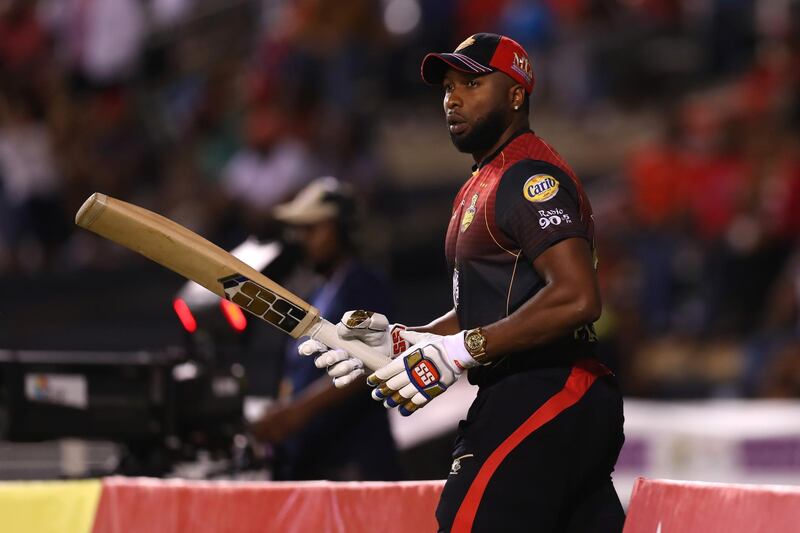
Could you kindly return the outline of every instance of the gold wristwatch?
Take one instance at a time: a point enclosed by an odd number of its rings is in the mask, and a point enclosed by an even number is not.
[[[478,364],[482,365],[489,364],[486,360],[486,345],[487,341],[480,327],[466,331],[464,335],[464,344],[467,351]]]

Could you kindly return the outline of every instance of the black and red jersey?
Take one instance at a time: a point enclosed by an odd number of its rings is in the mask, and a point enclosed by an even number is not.
[[[556,151],[528,129],[519,132],[493,155],[483,161],[456,196],[446,238],[446,256],[453,283],[453,300],[461,329],[469,329],[494,323],[512,313],[544,287],[544,281],[533,267],[533,260],[547,248],[564,239],[575,237],[593,241],[594,227],[590,203],[578,178]],[[479,383],[491,375],[516,368],[539,365],[570,364],[574,359],[588,355],[589,345],[595,339],[590,325],[586,325],[572,335],[513,358],[504,358],[489,366],[470,370],[470,382]]]

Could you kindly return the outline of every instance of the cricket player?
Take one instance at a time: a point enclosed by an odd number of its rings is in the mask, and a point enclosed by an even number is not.
[[[451,468],[436,512],[440,531],[525,532],[621,532],[625,516],[610,477],[624,439],[621,395],[611,372],[595,359],[593,323],[602,313],[593,243],[594,227],[591,205],[578,178],[558,153],[529,128],[529,104],[535,80],[529,56],[519,44],[504,36],[482,33],[467,38],[451,53],[429,53],[422,62],[422,79],[442,87],[445,119],[452,142],[459,151],[471,154],[476,164],[455,199],[444,248],[452,279],[453,309],[426,326],[404,329],[378,314],[361,311],[347,312],[338,326],[339,336],[377,346],[390,356],[402,350],[392,361],[368,377],[374,398],[408,416],[440,396],[463,375],[480,388],[466,418],[459,424]],[[329,350],[312,339],[299,347],[301,354],[319,353],[315,365],[326,368],[338,387],[345,385],[364,372],[361,363],[341,350]]]

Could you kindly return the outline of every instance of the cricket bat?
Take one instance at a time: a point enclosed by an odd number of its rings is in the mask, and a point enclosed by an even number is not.
[[[371,370],[376,370],[389,362],[389,358],[361,342],[343,340],[338,337],[335,326],[320,316],[319,310],[221,248],[188,229],[173,221],[146,209],[99,193],[94,193],[83,204],[76,215],[76,224],[134,251],[227,299],[293,337],[309,336],[333,348],[343,349],[360,360]]]

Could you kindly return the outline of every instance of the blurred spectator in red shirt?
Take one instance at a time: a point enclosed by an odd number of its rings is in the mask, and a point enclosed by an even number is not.
[[[14,0],[6,3],[5,7],[0,7],[0,74],[0,79],[4,84],[17,83],[26,79],[33,79],[38,77],[38,71],[44,66],[48,56],[48,38],[37,17],[34,7],[34,3],[24,0]]]

